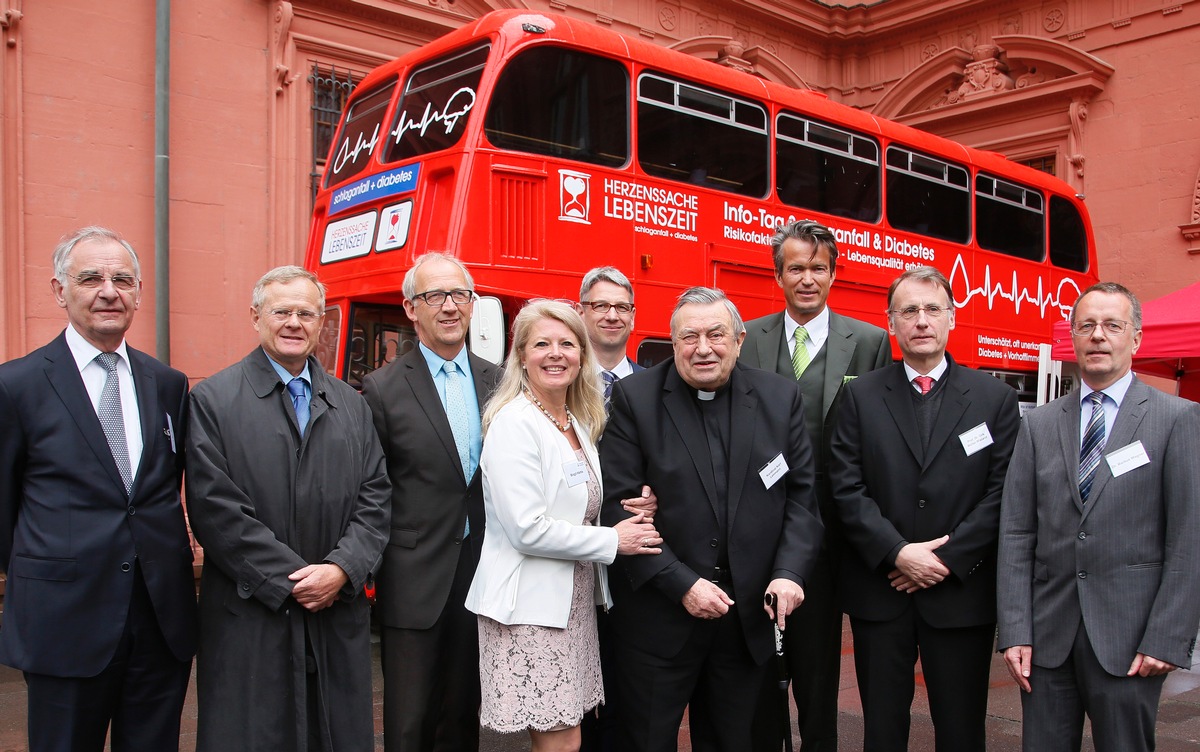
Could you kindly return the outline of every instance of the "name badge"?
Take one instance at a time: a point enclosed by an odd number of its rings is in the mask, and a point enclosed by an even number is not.
[[[1105,456],[1113,477],[1118,477],[1128,472],[1144,465],[1149,464],[1150,460],[1140,440],[1137,440]]]
[[[764,484],[765,488],[770,489],[781,478],[785,475],[789,468],[781,452],[763,467],[759,472],[761,478]]]
[[[968,457],[987,447],[995,443],[985,422],[962,433],[958,437]]]
[[[172,419],[169,413],[165,414],[167,426],[164,430],[165,435],[167,436],[170,442],[170,448],[173,453],[177,453],[175,438],[173,428],[173,424]]]
[[[588,470],[586,462],[582,460],[574,460],[563,463],[563,471],[567,481],[568,487],[573,487],[586,482],[588,479]]]

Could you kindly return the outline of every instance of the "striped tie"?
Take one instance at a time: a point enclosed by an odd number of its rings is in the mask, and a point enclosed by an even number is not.
[[[792,356],[792,364],[795,376],[798,380],[803,374],[811,360],[805,343],[808,339],[808,335],[804,327],[800,326],[794,331],[794,346]]]
[[[1096,391],[1087,396],[1092,403],[1092,412],[1086,427],[1080,453],[1079,482],[1080,494],[1084,503],[1088,500],[1093,480],[1101,458],[1105,442],[1105,432],[1103,403],[1103,392]]]

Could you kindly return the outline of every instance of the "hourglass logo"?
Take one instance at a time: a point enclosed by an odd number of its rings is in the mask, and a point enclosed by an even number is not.
[[[412,209],[412,200],[407,200],[398,204],[387,207],[383,210],[376,241],[376,251],[380,252],[403,247],[407,240]]]
[[[560,220],[590,224],[590,174],[570,170],[560,169]]]

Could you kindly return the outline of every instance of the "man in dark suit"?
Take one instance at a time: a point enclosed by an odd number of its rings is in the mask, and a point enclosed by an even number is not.
[[[187,392],[187,377],[127,345],[124,338],[141,298],[140,266],[133,248],[112,230],[88,226],[63,239],[53,254],[52,294],[68,316],[68,328],[48,345],[0,367],[0,537],[0,565],[7,573],[3,627],[0,631],[0,662],[23,670],[28,688],[28,732],[31,751],[102,750],[110,727],[113,752],[177,749],[181,712],[196,642],[196,609],[191,550],[180,499]]]
[[[813,491],[812,453],[803,420],[802,396],[794,381],[736,363],[745,330],[736,308],[718,289],[692,288],[681,295],[671,320],[674,358],[614,384],[611,417],[600,445],[605,496],[601,519],[608,526],[632,514],[621,503],[649,484],[660,496],[654,523],[664,541],[660,555],[617,558],[610,580],[620,673],[622,749],[640,752],[674,750],[683,711],[688,704],[693,749],[741,752],[749,748],[752,720],[773,647],[772,618],[781,626],[804,598],[803,586],[817,556],[823,531]],[[763,607],[764,594],[776,598],[777,608]]]
[[[1200,462],[1200,406],[1153,389],[1132,375],[1131,364],[1142,338],[1140,303],[1124,286],[1102,282],[1083,292],[1071,312],[1073,343],[1083,380],[1081,388],[1028,414],[1023,421],[1003,494],[999,551],[999,647],[1022,693],[1024,750],[1080,750],[1085,711],[1098,752],[1135,752],[1154,749],[1157,710],[1166,673],[1191,664],[1200,615]]]
[[[740,362],[797,380],[804,396],[805,422],[814,451],[817,497],[826,533],[819,559],[806,585],[804,606],[793,615],[784,634],[786,656],[795,697],[802,752],[836,752],[837,729],[842,627],[842,613],[835,596],[836,566],[841,554],[842,539],[825,469],[829,435],[836,419],[836,399],[843,385],[851,379],[892,362],[888,335],[882,328],[832,312],[826,302],[835,277],[838,248],[831,230],[813,220],[800,220],[780,227],[771,239],[776,281],[784,292],[786,310],[747,322],[747,335],[740,357]],[[760,701],[760,715],[755,728],[755,750],[773,752],[780,748],[783,719],[779,711],[775,676],[770,676]]]
[[[613,384],[618,380],[645,369],[627,356],[627,347],[635,319],[634,293],[629,278],[614,266],[592,268],[583,276],[576,309],[583,320],[601,377],[606,405],[610,404]],[[615,640],[605,607],[597,607],[597,624],[605,691],[605,701],[595,712],[585,715],[581,724],[581,752],[612,752],[618,748],[617,723],[619,704],[619,690],[617,684],[618,663],[615,654]],[[651,519],[657,502],[647,486],[642,496],[646,504],[631,499],[626,506],[632,509],[636,505]]]
[[[417,258],[403,280],[404,306],[418,333],[419,347],[364,378],[363,390],[385,453],[393,491],[391,534],[377,582],[377,608],[382,626],[382,660],[384,672],[384,735],[387,752],[465,751],[478,749],[479,680],[477,618],[463,606],[477,565],[484,532],[484,513],[478,464],[481,450],[481,410],[499,378],[500,368],[469,353],[465,344],[475,297],[473,281],[465,267],[454,257],[433,253]]]
[[[955,363],[945,352],[949,333],[954,326],[954,306],[949,281],[933,267],[917,267],[900,274],[888,292],[889,327],[903,356],[903,361],[854,379],[843,391],[831,447],[830,478],[846,540],[836,589],[853,631],[856,671],[864,716],[864,750],[907,750],[915,664],[919,656],[928,696],[938,752],[984,751],[987,690],[995,623],[995,556],[1002,486],[1019,423],[1017,393],[998,379]]]

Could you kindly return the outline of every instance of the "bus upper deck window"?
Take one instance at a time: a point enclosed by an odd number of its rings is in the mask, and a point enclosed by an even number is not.
[[[970,237],[970,195],[967,170],[961,166],[892,145],[887,151],[886,194],[887,218],[892,228],[959,243],[967,243]]]
[[[466,130],[470,113],[475,105],[479,84],[490,48],[487,44],[452,54],[415,70],[408,78],[386,139],[383,162],[391,163],[449,148],[457,144]]]
[[[1051,195],[1049,203],[1050,214],[1049,229],[1050,262],[1055,266],[1074,271],[1084,272],[1088,270],[1088,247],[1086,226],[1084,220],[1076,206],[1066,199],[1059,196]]]
[[[335,140],[326,175],[326,187],[335,185],[359,174],[370,164],[370,158],[382,139],[381,131],[384,116],[394,91],[396,82],[394,79],[386,84],[353,100],[348,104],[339,134]]]
[[[976,176],[975,198],[976,202],[976,239],[981,248],[1035,261],[1041,261],[1045,255],[1045,218],[1042,194],[1036,190],[981,173]]]
[[[777,117],[776,152],[776,190],[780,201],[792,206],[824,212],[836,216],[868,222],[878,221],[881,212],[880,193],[881,168],[878,143],[867,136],[789,113],[782,113]]]

